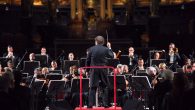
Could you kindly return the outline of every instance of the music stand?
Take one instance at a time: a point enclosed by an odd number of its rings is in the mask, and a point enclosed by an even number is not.
[[[80,90],[80,79],[74,79],[74,77],[71,81],[71,93],[73,93],[78,92],[79,94]],[[83,83],[82,88],[82,92],[88,92],[89,90],[89,78],[83,78],[82,81],[82,85]]]
[[[31,89],[32,89],[34,94],[37,95],[38,95],[38,94],[41,90],[43,86],[45,81],[43,80],[41,80],[31,79],[34,80],[30,85]]]
[[[82,67],[85,67],[86,59],[87,58],[80,58],[80,60],[79,64],[81,64],[78,66]]]
[[[36,61],[40,61],[40,66],[43,67],[47,67],[48,65],[48,55],[35,54],[35,59]]]
[[[27,78],[29,74],[27,73],[22,73],[22,78]]]
[[[23,69],[23,73],[29,73],[29,75],[33,75],[34,73],[34,69],[40,67],[40,62],[38,61],[32,61],[34,62],[28,61],[24,61],[24,62],[23,66],[24,64]]]
[[[135,88],[137,88],[137,90],[150,90],[152,88],[148,78],[147,76],[132,76],[131,79],[132,77],[132,82]]]
[[[49,95],[53,95],[54,96],[55,94],[56,96],[59,91],[63,91],[65,86],[65,81],[63,80],[50,80],[48,84],[48,88],[47,93]]]
[[[148,76],[147,72],[145,71],[147,70],[136,70],[136,76]]]
[[[124,64],[129,65],[129,56],[127,55],[121,55],[120,58],[120,64]]]
[[[176,68],[176,72],[181,73],[183,73],[183,68]]]
[[[62,70],[49,70],[49,73],[55,73],[62,74]]]
[[[46,79],[53,80],[60,80],[64,77],[63,76],[62,74],[54,73],[52,74],[48,74],[46,75]]]
[[[150,66],[155,65],[158,67],[159,64],[162,63],[166,63],[166,59],[157,59],[159,60],[154,59],[150,59]]]
[[[12,59],[4,57],[0,57],[0,63],[2,67],[7,67],[7,62]]]
[[[64,60],[64,64],[63,69],[65,71],[69,71],[69,68],[74,65],[76,65],[78,68],[79,64],[79,60],[75,60],[71,61],[67,60]]]
[[[125,75],[117,75],[116,77],[116,81],[117,89],[123,90],[127,89],[126,88]],[[108,77],[110,84],[110,86],[113,90],[114,85],[113,87],[114,83],[114,75],[108,75]]]

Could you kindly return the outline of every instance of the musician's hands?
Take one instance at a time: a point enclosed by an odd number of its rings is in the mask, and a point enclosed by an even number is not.
[[[9,52],[7,56],[5,57],[8,58],[14,58],[13,52]]]

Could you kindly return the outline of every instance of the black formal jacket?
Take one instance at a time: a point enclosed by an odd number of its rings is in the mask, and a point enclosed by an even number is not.
[[[114,56],[112,50],[111,50],[106,47],[102,45],[94,45],[96,46],[92,46],[89,50],[89,51],[86,61],[86,66],[105,66],[107,63],[107,58],[113,58]],[[105,69],[86,69],[88,70],[86,71],[90,73],[90,87],[97,86],[99,85],[99,80],[101,80],[104,84],[105,85],[109,84],[108,83],[107,73],[106,73]],[[90,70],[90,72],[88,71]]]

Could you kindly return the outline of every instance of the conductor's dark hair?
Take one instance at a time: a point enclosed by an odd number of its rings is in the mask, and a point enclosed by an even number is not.
[[[98,44],[103,45],[104,43],[104,38],[101,36],[97,36],[95,39],[95,40],[97,43]]]

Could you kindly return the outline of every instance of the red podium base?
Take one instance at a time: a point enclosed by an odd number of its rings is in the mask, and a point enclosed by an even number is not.
[[[76,107],[75,110],[123,110],[122,109],[121,107],[116,107],[117,108],[115,109],[115,107],[104,108],[105,107],[97,107],[89,108],[85,107],[79,108],[81,107]]]

